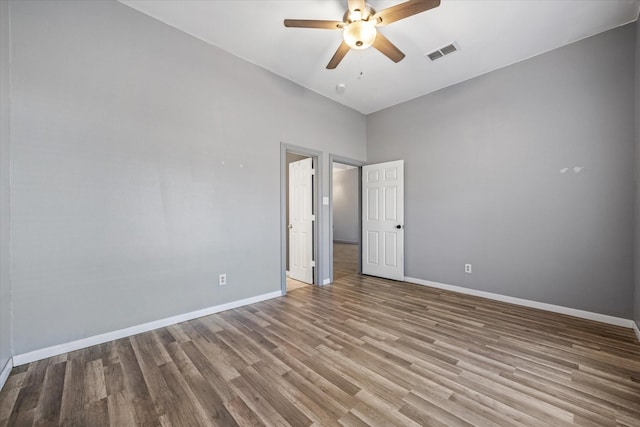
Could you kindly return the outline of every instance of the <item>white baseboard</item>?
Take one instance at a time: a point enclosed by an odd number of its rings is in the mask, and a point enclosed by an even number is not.
[[[9,358],[5,365],[0,373],[0,391],[3,388],[7,380],[14,365],[13,366],[13,361],[12,357],[9,357]]]
[[[639,342],[640,342],[640,329],[635,321],[633,321],[633,328],[636,336]]]
[[[328,278],[323,280],[323,285],[326,285],[331,283],[331,279]]]
[[[73,351],[145,332],[216,313],[263,301],[282,296],[282,291],[276,291],[240,300],[203,309],[158,320],[122,329],[73,341],[13,356],[13,362],[14,366],[18,366]]]
[[[635,324],[633,320],[627,319],[561,306],[519,298],[513,297],[446,284],[439,283],[410,277],[405,277],[405,281],[411,283],[465,294],[482,297],[489,299],[548,311],[577,317],[628,328],[632,328]]]

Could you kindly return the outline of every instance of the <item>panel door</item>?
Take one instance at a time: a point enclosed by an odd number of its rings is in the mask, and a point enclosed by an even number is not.
[[[403,281],[404,275],[404,160],[395,161],[364,166],[362,172],[362,240],[362,270],[364,274]]]
[[[289,216],[290,222],[288,226],[289,230],[289,276],[296,280],[311,284],[313,283],[313,233],[312,190],[313,180],[312,159],[308,158],[289,164]]]

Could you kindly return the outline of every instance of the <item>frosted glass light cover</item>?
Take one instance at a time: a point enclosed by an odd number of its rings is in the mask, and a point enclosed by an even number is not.
[[[363,21],[355,21],[346,26],[343,33],[344,40],[349,47],[353,49],[364,49],[370,46],[376,38],[377,32],[373,22]]]

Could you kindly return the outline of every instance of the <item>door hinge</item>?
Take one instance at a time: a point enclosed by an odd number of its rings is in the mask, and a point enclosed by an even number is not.
[[[311,175],[315,175],[315,169],[311,169]]]
[[[310,261],[310,267],[315,267],[316,265],[315,266],[315,261],[311,260],[313,261]]]
[[[311,215],[310,217],[311,221],[315,221],[315,215]]]

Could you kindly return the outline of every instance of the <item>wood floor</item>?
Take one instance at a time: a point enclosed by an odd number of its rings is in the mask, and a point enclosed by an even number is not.
[[[333,286],[302,288],[279,298],[164,328],[15,368],[0,395],[0,426],[47,425],[100,426],[209,426],[313,425],[488,426],[640,426],[640,346],[631,330],[435,289],[351,274],[340,278]]]
[[[287,292],[302,288],[304,288],[312,285],[296,280],[290,278],[290,277],[286,277],[286,282]]]
[[[334,242],[333,247],[334,277],[334,282],[348,276],[355,274],[359,271],[359,259],[358,255],[359,249],[359,245]]]

